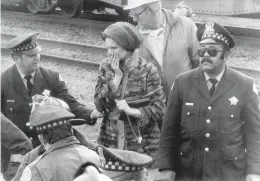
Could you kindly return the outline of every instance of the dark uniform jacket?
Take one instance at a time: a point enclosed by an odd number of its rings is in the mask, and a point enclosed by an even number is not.
[[[29,121],[29,117],[31,110],[31,105],[32,99],[28,96],[28,92],[18,71],[16,64],[8,69],[2,74],[1,81],[1,110],[4,115],[8,118],[24,132],[25,132],[27,136],[36,138],[36,134],[31,134],[25,124]],[[40,68],[36,70],[34,78],[34,82],[32,92],[32,97],[36,94],[42,94],[45,89],[50,91],[50,95],[57,98],[61,99],[66,102],[69,106],[71,110],[76,116],[84,119],[90,124],[95,124],[90,121],[89,116],[91,112],[87,107],[79,103],[74,97],[69,94],[67,87],[64,81],[60,78],[59,73],[51,70],[40,67]]]
[[[212,181],[216,180],[227,181],[237,181],[245,179],[246,174],[260,174],[260,118],[259,99],[254,82],[251,78],[231,68],[227,67],[222,78],[219,82],[215,92],[211,98],[210,96],[204,75],[199,68],[192,70],[177,77],[169,97],[161,134],[159,152],[159,165],[160,169],[171,169],[177,172],[177,176],[186,180],[195,180]]]
[[[16,172],[19,165],[22,160],[22,156],[24,155],[31,150],[32,150],[32,144],[29,138],[16,126],[2,114],[1,115],[1,146],[5,148],[6,149],[2,149],[1,156],[1,160],[2,172],[6,172],[4,174],[7,180],[9,180],[9,177],[13,177]],[[5,157],[9,157],[9,151],[13,159],[12,158],[13,163],[8,166],[8,162],[5,162],[3,158]]]

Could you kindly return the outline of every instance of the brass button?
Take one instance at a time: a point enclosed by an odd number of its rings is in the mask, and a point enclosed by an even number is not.
[[[182,151],[181,153],[180,151],[180,155],[183,155]]]
[[[206,123],[210,123],[210,119],[208,119],[207,118]]]
[[[32,105],[32,103],[29,103],[30,108]]]
[[[14,108],[10,108],[10,111],[14,110],[12,109]]]
[[[206,133],[206,135],[205,135],[207,138],[210,137],[210,133]]]
[[[238,157],[235,157],[235,160],[238,160]]]
[[[32,136],[31,138],[30,136],[30,140],[33,140]]]
[[[235,116],[232,114],[231,117],[232,118]]]
[[[190,114],[190,112],[187,112],[187,116],[191,115]]]
[[[208,152],[209,150],[208,146],[207,148],[206,146],[205,151]]]
[[[210,106],[208,106],[208,110],[212,110],[212,107]]]

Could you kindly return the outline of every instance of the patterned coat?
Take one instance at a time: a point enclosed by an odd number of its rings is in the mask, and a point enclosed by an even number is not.
[[[204,75],[199,68],[192,70],[177,77],[169,97],[161,134],[159,154],[159,165],[160,169],[172,169],[177,171],[177,175],[187,181],[203,180],[204,181],[244,181],[246,174],[260,174],[260,104],[258,95],[253,79],[231,68],[227,67],[212,97],[210,96]]]
[[[140,57],[139,60],[133,63],[129,70],[122,70],[123,72],[128,72],[127,82],[123,99],[128,100],[136,100],[154,91],[156,92],[149,96],[149,100],[141,105],[133,105],[129,104],[130,107],[134,107],[139,109],[141,113],[141,117],[140,119],[130,116],[129,117],[135,133],[138,135],[138,129],[139,127],[142,138],[142,143],[138,144],[135,136],[130,126],[124,113],[120,113],[115,103],[115,99],[120,99],[122,88],[122,79],[117,91],[116,92],[113,82],[114,73],[110,64],[110,60],[104,60],[101,64],[98,73],[98,78],[95,93],[95,104],[98,110],[105,113],[102,123],[98,141],[101,144],[107,147],[117,147],[117,137],[118,133],[117,126],[117,120],[119,119],[124,121],[125,129],[126,149],[148,154],[152,156],[157,153],[158,149],[160,130],[159,132],[158,123],[162,122],[163,115],[163,111],[165,104],[165,97],[162,89],[161,89],[161,80],[156,67],[151,63]]]

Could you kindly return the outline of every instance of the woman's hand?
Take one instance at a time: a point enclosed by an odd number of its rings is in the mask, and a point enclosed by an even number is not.
[[[101,117],[105,116],[96,109],[94,109],[91,114],[90,117],[91,120],[96,120],[94,119],[103,118]]]
[[[119,57],[117,54],[113,54],[110,56],[111,60],[111,66],[115,73],[115,76],[121,76],[122,78],[123,74],[120,68],[119,67],[119,60],[120,62]]]
[[[117,107],[120,108],[118,109],[123,111],[128,115],[129,115],[139,118],[141,117],[141,111],[140,113],[139,109],[137,109],[129,107],[128,103],[124,100],[116,100]]]
[[[123,111],[127,114],[128,114],[132,111],[129,110],[131,109],[128,104],[125,100],[116,100],[116,102],[118,109]]]

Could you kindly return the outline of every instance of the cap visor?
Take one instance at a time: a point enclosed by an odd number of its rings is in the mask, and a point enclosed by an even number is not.
[[[136,8],[140,6],[141,6],[143,5],[138,5],[132,6],[134,5],[130,6],[132,5],[127,5],[122,9],[127,10],[128,10]]]
[[[145,4],[148,4],[160,1],[158,0],[149,0],[145,2],[141,2],[139,5],[138,3],[130,5],[127,5],[122,9],[127,10],[134,9],[141,6]],[[138,1],[140,0],[136,0],[134,1]]]
[[[24,51],[22,51],[23,54],[28,55],[35,55],[41,52],[41,47],[40,46],[36,46],[36,47],[30,50]]]

